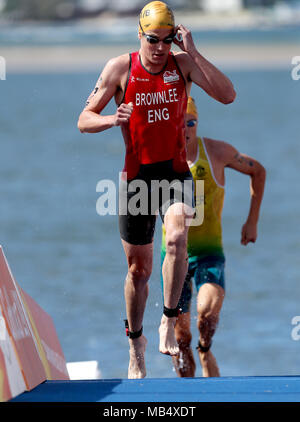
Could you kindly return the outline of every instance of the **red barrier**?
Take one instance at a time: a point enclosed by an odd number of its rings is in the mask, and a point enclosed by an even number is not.
[[[29,391],[46,380],[69,379],[65,358],[57,336],[55,328],[51,318],[18,284],[14,279],[1,246],[0,247],[0,401],[6,401],[25,391]]]

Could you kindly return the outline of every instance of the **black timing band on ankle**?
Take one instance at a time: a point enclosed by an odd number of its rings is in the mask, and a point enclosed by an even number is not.
[[[168,308],[164,306],[163,313],[166,316],[170,318],[174,317],[178,317],[178,315],[183,311],[178,306],[175,308]]]
[[[197,345],[196,349],[199,350],[204,353],[208,352],[210,349],[211,348],[212,342],[208,345],[210,346],[206,346],[206,347],[201,345],[200,340],[198,342],[198,347]]]
[[[131,339],[135,339],[141,336],[143,332],[143,325],[139,331],[137,331],[133,332],[129,331],[129,327],[128,320],[124,320],[125,325],[126,335]]]

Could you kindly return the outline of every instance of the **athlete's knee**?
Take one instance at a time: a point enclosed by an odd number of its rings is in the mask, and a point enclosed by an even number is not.
[[[192,339],[192,334],[188,331],[181,329],[183,330],[180,330],[176,331],[176,338],[178,345],[181,350],[188,349],[190,346]]]
[[[200,288],[197,298],[197,306],[198,324],[213,325],[217,323],[219,318],[219,314],[221,309],[224,296],[224,292],[223,288],[212,283],[204,283]]]
[[[152,270],[151,266],[144,265],[146,264],[144,263],[133,263],[129,265],[128,270],[128,276],[133,283],[147,282],[149,279],[151,275]]]
[[[173,228],[169,230],[169,231],[166,235],[166,252],[172,255],[175,255],[179,253],[185,253],[186,255],[187,236],[185,230],[180,228]]]

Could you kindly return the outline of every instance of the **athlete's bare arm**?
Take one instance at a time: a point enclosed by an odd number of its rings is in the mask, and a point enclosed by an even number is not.
[[[221,103],[228,104],[233,102],[236,96],[234,88],[230,80],[219,70],[199,53],[194,43],[192,36],[191,31],[186,28],[182,25],[178,25],[176,29],[179,38],[183,40],[174,39],[175,44],[181,48],[182,52],[175,53],[177,59],[181,69],[188,83],[193,82],[199,86],[209,95]]]
[[[129,60],[129,55],[123,55],[116,58],[109,60],[102,72],[93,91],[90,95],[88,99],[85,107],[81,113],[78,120],[78,127],[81,132],[86,133],[95,133],[103,131],[114,126],[118,126],[128,121],[132,111],[132,105],[121,104],[114,115],[102,115],[101,113],[113,96],[117,104],[121,102],[128,72]]]
[[[245,224],[243,225],[241,235],[241,243],[245,245],[251,242],[255,242],[257,237],[257,225],[259,218],[259,214],[265,186],[266,172],[265,168],[255,159],[245,154],[241,153],[231,145],[225,142],[205,138],[205,143],[211,159],[215,175],[220,178],[224,177],[224,168],[228,167],[250,176],[250,189],[251,199],[249,213]]]

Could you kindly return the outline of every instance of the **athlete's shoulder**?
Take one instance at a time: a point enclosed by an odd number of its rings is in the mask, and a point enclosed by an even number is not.
[[[130,53],[126,53],[110,59],[107,62],[106,66],[117,69],[122,69],[128,67],[130,60]]]
[[[217,162],[222,162],[225,166],[227,163],[231,158],[237,152],[236,148],[229,143],[222,140],[218,140],[206,137],[202,138],[205,143],[206,148],[209,152],[210,158],[219,161]]]
[[[178,51],[172,51],[172,53],[174,57],[178,64],[182,67],[189,66],[191,62],[191,58],[189,57],[188,53],[182,51],[176,52]]]
[[[128,52],[127,54],[123,54],[113,58],[109,59],[106,64],[104,70],[105,70],[107,74],[111,75],[113,77],[119,76],[122,77],[125,72],[128,72],[128,70],[130,62],[130,55]]]
[[[192,70],[192,61],[188,54],[186,52],[180,51],[182,52],[172,52],[173,54],[173,56],[180,70],[186,81],[190,81],[189,75]]]

